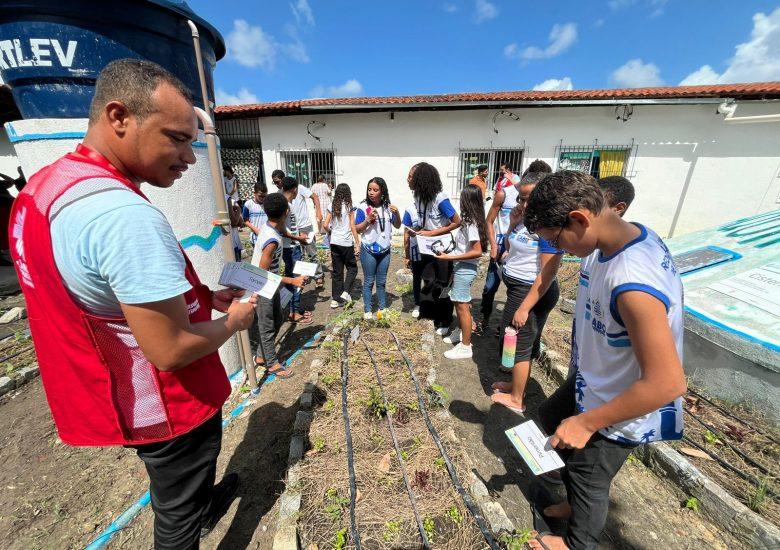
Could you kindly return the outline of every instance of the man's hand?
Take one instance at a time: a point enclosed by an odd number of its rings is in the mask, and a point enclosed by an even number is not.
[[[371,224],[375,223],[378,218],[377,214],[376,209],[372,209],[372,211],[368,214],[367,219],[368,223]]]
[[[419,236],[421,236],[426,237],[431,236],[432,230],[420,230],[415,233]]]
[[[214,309],[223,313],[227,312],[234,299],[241,298],[245,293],[245,291],[241,289],[220,289],[222,290],[213,291],[212,296],[212,305]],[[256,302],[256,296],[249,300],[252,304]]]
[[[242,303],[235,299],[227,309],[227,319],[226,323],[230,330],[234,332],[249,329],[252,325],[255,313],[255,304],[251,299],[249,303]],[[253,297],[254,302],[257,300]]]
[[[518,309],[513,317],[512,321],[512,325],[516,327],[516,328],[520,328],[524,326],[528,320],[529,312],[522,308],[518,308]]]
[[[292,278],[291,279],[290,284],[298,288],[302,288],[305,285],[307,277],[300,275],[299,276]]]
[[[361,250],[359,245],[355,245],[354,249],[354,253],[357,258],[359,258],[361,254]]]
[[[389,207],[392,213],[398,216],[399,216],[399,212],[398,208],[394,205],[390,204]]]
[[[564,419],[560,424],[551,438],[550,443],[552,447],[572,449],[582,449],[587,443],[596,431],[588,426],[586,420],[585,413]]]

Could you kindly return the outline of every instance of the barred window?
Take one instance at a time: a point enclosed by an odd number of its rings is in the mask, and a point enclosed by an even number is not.
[[[324,176],[327,181],[334,181],[336,173],[335,166],[335,151],[332,149],[313,149],[309,150],[293,150],[280,152],[280,161],[281,169],[289,176],[295,177],[300,184],[310,188],[317,180],[320,176]]]
[[[628,176],[631,172],[629,166],[635,157],[636,147],[632,141],[629,145],[601,145],[596,141],[591,145],[564,145],[563,142],[556,148],[557,170],[573,170],[587,173],[598,179],[609,176]]]
[[[456,191],[459,193],[477,173],[477,167],[485,164],[488,168],[487,186],[488,190],[493,190],[496,184],[503,176],[500,169],[501,166],[508,163],[512,168],[514,172],[520,174],[522,170],[524,148],[471,148],[467,149],[461,148],[459,152],[459,170]]]

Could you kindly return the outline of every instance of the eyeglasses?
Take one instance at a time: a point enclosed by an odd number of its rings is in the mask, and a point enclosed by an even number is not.
[[[552,246],[557,249],[559,249],[559,240],[563,229],[564,229],[565,225],[561,226],[556,236],[553,240],[549,241],[551,245]]]

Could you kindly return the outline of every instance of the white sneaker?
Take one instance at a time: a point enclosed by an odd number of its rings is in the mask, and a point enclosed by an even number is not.
[[[459,342],[456,346],[449,350],[444,353],[444,356],[449,359],[461,359],[472,358],[473,354],[471,345],[467,346]]]
[[[419,306],[415,306],[411,314],[413,318],[419,318],[420,314],[420,311]]]
[[[339,302],[335,300],[331,300],[330,305],[331,308],[334,309],[338,308],[340,306]]]
[[[435,330],[436,334],[440,336],[444,336],[448,334],[449,332],[449,327],[440,327]]]
[[[448,335],[443,338],[443,342],[449,344],[458,344],[461,340],[461,329],[455,329]]]
[[[372,312],[365,312],[363,316],[363,319],[366,320],[372,320],[374,317]]]
[[[340,298],[344,300],[346,302],[351,302],[353,301],[351,296],[348,292],[344,291],[340,296]]]

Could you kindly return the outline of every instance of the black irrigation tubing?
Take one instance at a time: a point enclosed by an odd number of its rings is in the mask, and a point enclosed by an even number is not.
[[[350,334],[347,332],[344,337],[341,378],[342,384],[342,412],[345,428],[350,491],[350,531],[353,542],[357,550],[361,550],[361,544],[356,522],[355,512],[356,496],[357,491],[354,464],[354,452],[347,406],[347,389],[349,374],[348,353],[348,349]]]
[[[423,542],[423,546],[426,550],[431,547],[424,529],[423,523],[418,511],[415,497],[408,479],[405,462],[394,429],[392,416],[389,403],[386,396],[381,376],[371,349],[362,337],[360,339],[366,348],[370,358],[382,396],[385,408],[387,420],[396,454],[400,464],[400,468],[421,538]]]
[[[754,484],[758,487],[762,484],[757,478],[740,470],[714,453],[704,447],[688,437],[684,435],[683,440],[689,443],[698,449],[704,452],[723,467],[735,473],[744,479]],[[775,498],[779,495],[770,488],[766,487],[766,493]]]
[[[764,466],[754,460],[728,441],[726,439],[723,433],[703,421],[694,414],[688,410],[684,409],[690,416],[706,429],[717,436],[720,437],[722,442],[744,460],[748,463],[757,468],[766,474],[774,477],[774,473],[770,471]]]
[[[464,488],[459,480],[452,463],[442,443],[439,435],[436,429],[430,420],[418,379],[415,374],[413,366],[410,360],[404,352],[398,338],[391,330],[390,334],[393,338],[405,362],[414,384],[418,399],[420,411],[426,423],[428,429],[444,461],[453,484],[460,495],[469,511],[475,519],[477,524],[490,548],[494,550],[501,550],[492,534],[488,528],[478,508],[471,497]]]
[[[34,346],[29,346],[15,353],[5,357],[1,358],[0,359],[0,363],[6,362],[7,361],[17,356],[34,350]]]
[[[741,423],[751,429],[758,434],[777,444],[780,444],[780,442],[770,435],[765,434],[745,420],[727,410],[704,395],[690,388],[687,391],[702,399],[717,409],[725,415]]]

